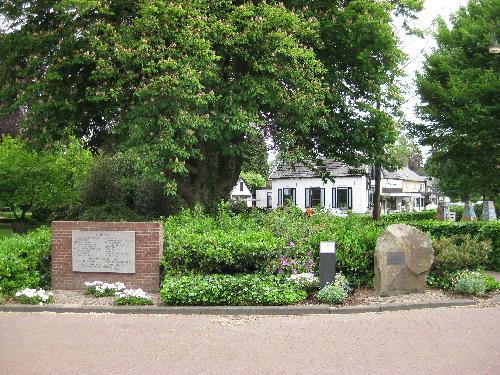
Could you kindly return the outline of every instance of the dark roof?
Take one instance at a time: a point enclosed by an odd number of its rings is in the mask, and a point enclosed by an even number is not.
[[[398,170],[393,172],[388,172],[390,171],[383,170],[383,178],[392,179],[396,179],[413,181],[424,182],[426,181],[426,177],[418,175],[417,173],[411,170],[406,166]]]
[[[269,178],[272,179],[304,178],[315,178],[319,177],[318,172],[312,171],[303,164],[297,164],[293,167],[290,165],[280,164],[271,174]],[[356,169],[345,164],[344,163],[330,160],[324,160],[325,167],[332,177],[340,177],[361,175],[360,169],[362,170],[365,168]]]

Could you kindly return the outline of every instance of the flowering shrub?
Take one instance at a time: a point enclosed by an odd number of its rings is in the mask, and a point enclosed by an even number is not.
[[[114,304],[117,305],[153,305],[152,297],[147,294],[141,289],[124,289],[126,290],[119,291],[115,293],[116,299],[115,297]]]
[[[319,288],[319,278],[312,273],[308,273],[292,274],[288,279],[289,281],[294,283],[295,284],[301,289],[307,291],[308,291]]]
[[[85,282],[85,285],[87,288],[85,293],[98,297],[114,296],[116,292],[126,289],[125,284],[119,282],[111,283],[107,283],[100,281],[95,281],[91,282]]]
[[[42,289],[34,289],[26,288],[18,292],[14,295],[18,303],[25,304],[38,304],[42,305],[45,303],[53,303],[53,292],[47,292]]]
[[[483,276],[480,272],[476,271],[466,271],[459,272],[452,280],[453,290],[458,293],[470,295],[483,296],[486,290],[486,284],[485,280]]]
[[[278,260],[272,263],[271,262],[270,271],[273,273],[277,273],[283,275],[296,275],[300,274],[313,273],[315,268],[315,263],[311,252],[307,252],[307,254],[305,255],[296,254],[287,256],[284,255],[280,256]],[[293,248],[295,248],[295,242],[290,241],[285,249],[286,253],[293,253]]]

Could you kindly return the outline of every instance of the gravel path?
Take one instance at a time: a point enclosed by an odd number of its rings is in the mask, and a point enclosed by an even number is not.
[[[434,289],[429,289],[424,293],[385,297],[378,296],[374,291],[367,289],[358,289],[349,299],[344,305],[338,305],[338,307],[348,306],[385,304],[400,303],[406,304],[423,302],[444,300],[466,298],[472,298],[469,296],[464,296]],[[63,290],[53,290],[54,296],[54,303],[65,305],[72,304],[76,305],[107,306],[113,305],[114,297],[103,297],[97,298],[89,295],[85,295],[83,291]],[[493,304],[494,297],[500,294],[497,290],[496,292],[482,298],[474,298],[479,305],[489,306]],[[153,299],[155,305],[161,305],[159,293],[148,293]],[[309,301],[308,303],[318,303]]]
[[[54,303],[66,305],[71,304],[80,305],[103,306],[108,306],[113,305],[114,297],[99,297],[99,298],[89,295],[84,294],[84,291],[68,290],[52,290],[54,297]],[[160,303],[159,293],[147,293],[152,296],[155,305],[159,305]]]

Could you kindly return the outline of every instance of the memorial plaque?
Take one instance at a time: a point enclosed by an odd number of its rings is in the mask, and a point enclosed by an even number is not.
[[[135,273],[135,231],[82,231],[72,230],[72,269],[76,272],[100,272],[123,273]]]
[[[388,252],[387,255],[387,265],[404,265],[405,263],[405,253],[403,252]]]

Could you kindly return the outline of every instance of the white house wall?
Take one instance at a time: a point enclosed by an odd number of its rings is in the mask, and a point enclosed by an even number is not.
[[[256,207],[261,208],[267,208],[267,193],[273,191],[270,189],[257,189],[256,192]]]
[[[278,190],[286,188],[296,188],[296,205],[305,212],[305,189],[319,187],[325,189],[325,208],[332,208],[332,189],[340,187],[352,187],[352,211],[358,213],[366,213],[368,210],[368,192],[366,189],[367,179],[363,176],[355,176],[351,177],[339,177],[335,178],[335,182],[328,181],[325,185],[320,178],[285,179],[272,179],[272,206],[276,209],[278,202]]]

